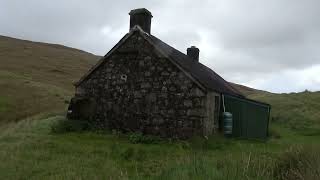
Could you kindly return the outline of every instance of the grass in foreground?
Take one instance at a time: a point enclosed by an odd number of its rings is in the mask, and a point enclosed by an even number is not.
[[[130,179],[274,179],[299,178],[299,176],[310,179],[319,179],[320,165],[319,147],[318,136],[304,136],[287,131],[283,131],[282,137],[264,142],[225,139],[221,137],[213,137],[208,141],[198,138],[187,141],[172,142],[168,141],[160,141],[154,144],[132,144],[128,136],[120,134],[89,132],[67,133],[52,133],[51,128],[53,124],[65,119],[60,116],[39,120],[28,120],[2,127],[0,135],[0,163],[0,179]],[[296,146],[289,145],[295,140]]]

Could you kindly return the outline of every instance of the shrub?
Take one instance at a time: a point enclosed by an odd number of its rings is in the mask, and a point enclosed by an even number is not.
[[[146,144],[152,144],[159,143],[161,140],[161,138],[156,136],[144,135],[142,133],[138,132],[139,133],[133,133],[129,135],[129,140],[130,142],[135,144],[139,143]]]
[[[207,139],[203,137],[198,136],[194,136],[189,140],[190,146],[192,149],[197,150],[201,149],[202,150],[221,150],[228,147],[228,146],[232,144],[232,140],[231,142],[230,140],[220,136],[211,136]]]
[[[276,139],[280,139],[281,137],[280,133],[276,130],[271,128],[269,130],[269,137]]]
[[[133,148],[131,147],[127,148],[123,148],[120,152],[120,157],[125,160],[129,160],[132,159],[133,155],[134,157],[135,152]]]
[[[280,156],[277,161],[274,168],[274,177],[278,179],[288,179],[292,180],[307,179],[313,180],[320,179],[320,148],[318,147],[310,146],[312,147],[306,146],[302,147],[296,146],[297,147],[292,147]]]
[[[145,160],[147,156],[147,152],[143,149],[135,147],[121,146],[119,143],[115,142],[111,144],[110,149],[110,157],[117,159],[126,160],[126,161],[130,160],[141,161]]]
[[[121,133],[122,135],[121,131],[114,129],[111,130],[112,135],[117,136],[115,137],[120,137]]]
[[[88,128],[90,127],[88,122],[83,120],[72,120],[64,119],[56,122],[51,125],[51,132],[54,133],[59,133],[74,132],[78,132],[86,130],[90,129]]]

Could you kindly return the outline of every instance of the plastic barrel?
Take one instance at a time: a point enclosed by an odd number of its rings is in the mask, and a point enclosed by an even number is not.
[[[226,136],[230,136],[232,135],[233,121],[232,114],[229,112],[224,112],[223,115],[224,129],[224,133]]]

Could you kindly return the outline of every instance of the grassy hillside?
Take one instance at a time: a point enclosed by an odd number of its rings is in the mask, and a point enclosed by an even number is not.
[[[97,61],[98,57],[86,52],[71,48],[59,45],[33,42],[0,36],[0,124],[9,121],[16,121],[36,114],[61,111],[67,105],[64,102],[68,100],[73,92],[72,82],[78,80],[83,73]]]
[[[312,133],[309,131],[320,133],[320,91],[316,92],[305,92],[285,94],[260,93],[249,95],[249,99],[250,98],[266,102],[272,105],[271,116],[271,123],[280,124],[286,127],[290,127],[292,130],[301,131],[307,131],[304,133]]]

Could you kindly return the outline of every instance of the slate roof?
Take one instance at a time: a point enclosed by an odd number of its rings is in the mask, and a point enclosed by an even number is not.
[[[138,26],[129,33],[124,36],[106,55],[99,60],[97,64],[90,69],[79,81],[75,83],[75,87],[76,86],[80,85],[82,81],[88,77],[91,73],[105,61],[107,57],[113,53],[122,43],[132,35],[134,31],[140,32],[143,37],[159,50],[172,61],[173,61],[178,65],[185,71],[187,72],[203,86],[208,90],[210,90],[221,93],[235,96],[240,97],[245,97],[228,82],[212,70],[199,62],[194,62],[190,57],[167,44],[156,37],[152,35],[146,33]]]
[[[174,61],[181,66],[184,70],[188,72],[205,87],[211,90],[218,92],[236,96],[240,97],[244,97],[238,90],[233,87],[230,83],[225,80],[215,72],[206,66],[200,63],[201,62],[196,62],[190,58],[190,57],[174,48],[152,35],[147,36],[147,38],[151,38],[150,39],[156,47],[162,50],[170,59]]]

